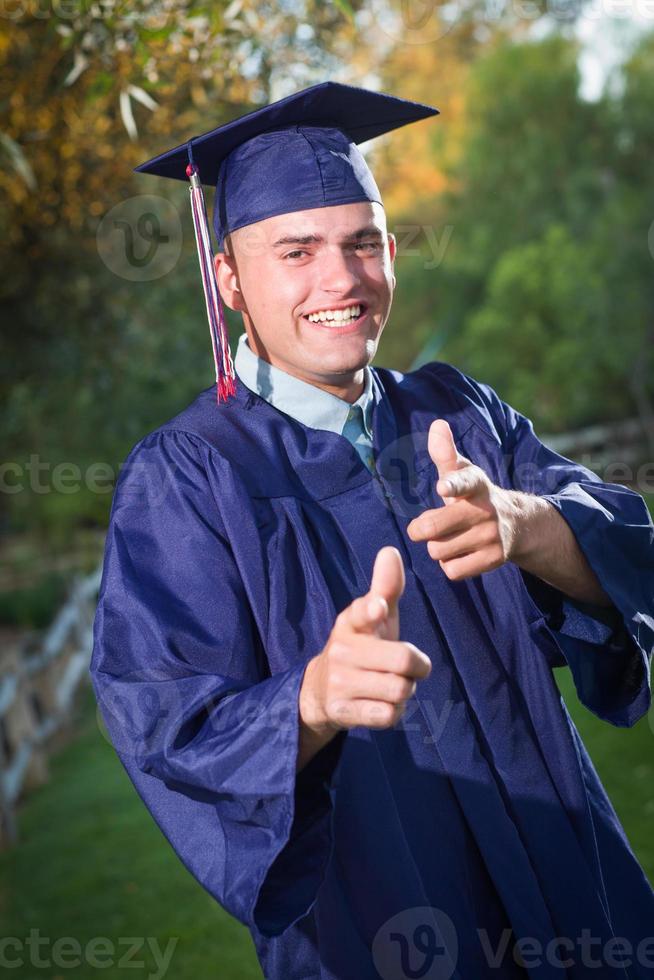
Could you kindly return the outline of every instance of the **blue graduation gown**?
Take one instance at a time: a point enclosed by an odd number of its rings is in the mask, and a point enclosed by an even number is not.
[[[650,707],[649,670],[654,636],[654,529],[642,498],[551,451],[536,438],[529,420],[501,401],[494,391],[445,364],[433,361],[412,374],[373,367],[374,477],[345,437],[296,422],[238,382],[235,401],[217,406],[213,388],[205,390],[185,411],[137,443],[123,466],[114,496],[94,635],[91,677],[113,744],[140,796],[184,864],[218,902],[250,928],[265,975],[285,980],[402,978],[645,978],[653,974],[654,897],[555,684],[552,667],[569,665],[581,702],[610,725],[632,726]],[[612,614],[576,602],[510,563],[475,578],[451,583],[421,543],[410,541],[405,527],[421,510],[440,506],[426,434],[434,417],[448,419],[460,452],[483,467],[495,484],[545,495],[562,514],[615,607]],[[401,636],[429,655],[433,665],[395,729],[342,731],[296,775],[299,691],[307,661],[323,648],[338,612],[369,589],[374,558],[381,546],[394,544],[403,555],[407,585],[399,604]]]

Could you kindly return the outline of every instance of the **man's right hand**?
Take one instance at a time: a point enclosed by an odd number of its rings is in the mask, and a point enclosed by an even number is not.
[[[365,595],[356,599],[338,615],[324,650],[307,664],[299,698],[301,737],[298,770],[340,730],[362,725],[371,728],[387,728],[396,724],[404,713],[407,701],[415,692],[418,680],[426,678],[431,670],[431,660],[412,643],[400,642],[398,602],[406,584],[400,552],[393,546],[385,546],[376,555],[370,591]]]

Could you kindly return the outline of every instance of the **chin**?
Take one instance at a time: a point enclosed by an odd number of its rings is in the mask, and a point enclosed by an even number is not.
[[[321,373],[328,373],[336,375],[348,375],[362,369],[369,364],[371,359],[364,351],[357,356],[332,358],[328,357],[324,357],[321,361],[320,365]]]

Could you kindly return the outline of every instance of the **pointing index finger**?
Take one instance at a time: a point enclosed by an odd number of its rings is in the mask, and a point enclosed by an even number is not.
[[[407,526],[407,533],[410,539],[416,542],[423,541],[447,540],[457,533],[466,531],[486,519],[488,512],[483,503],[462,498],[456,507],[438,508],[426,510],[411,521]]]

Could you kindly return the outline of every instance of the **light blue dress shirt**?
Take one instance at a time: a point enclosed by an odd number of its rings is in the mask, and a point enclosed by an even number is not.
[[[243,384],[278,409],[309,427],[327,430],[344,436],[352,445],[367,468],[374,473],[375,467],[372,449],[372,376],[368,367],[364,367],[364,390],[360,397],[352,404],[341,398],[285,372],[254,353],[247,342],[247,336],[244,332],[239,338],[233,366]]]

